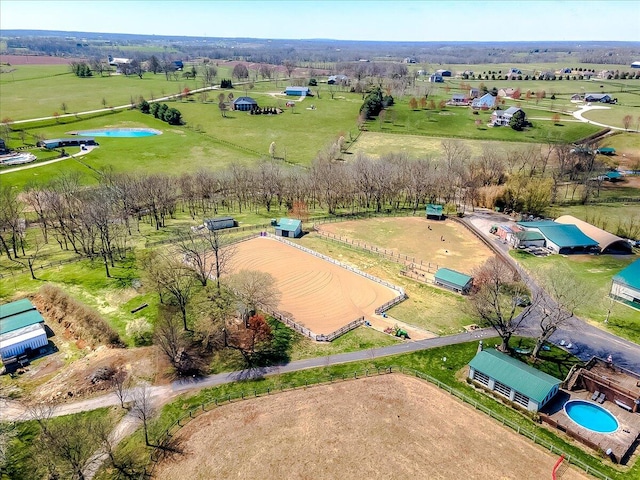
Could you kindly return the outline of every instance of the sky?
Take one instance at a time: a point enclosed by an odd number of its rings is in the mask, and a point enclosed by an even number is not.
[[[640,41],[640,0],[617,0],[611,1],[589,0],[415,0],[411,1],[373,0],[234,0],[110,0],[0,0],[0,29],[25,29],[240,38],[308,39],[315,38],[347,40],[420,41]]]

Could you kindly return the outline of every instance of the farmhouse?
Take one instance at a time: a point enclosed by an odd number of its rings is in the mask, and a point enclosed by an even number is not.
[[[469,378],[490,390],[496,392],[530,411],[536,412],[554,397],[558,391],[561,381],[509,356],[493,349],[479,351],[469,364]]]
[[[469,97],[473,99],[475,99],[479,97],[480,95],[480,90],[477,88],[471,88],[469,91]]]
[[[509,73],[509,75],[522,75],[522,71],[520,69],[516,68],[510,68]]]
[[[636,260],[613,277],[610,294],[611,298],[634,308],[640,310],[640,260]]]
[[[439,286],[464,294],[470,290],[473,282],[473,277],[464,274],[447,268],[439,268],[434,277],[434,283]]]
[[[533,222],[517,222],[518,225],[528,231],[532,231],[537,232],[545,237],[545,247],[553,252],[561,254],[580,253],[587,252],[594,248],[598,248],[598,242],[584,234],[577,226],[570,224],[562,224],[549,220]]]
[[[445,217],[443,211],[443,205],[437,204],[427,204],[426,209],[426,215],[427,219],[443,220]]]
[[[116,73],[122,73],[122,67],[131,63],[133,60],[129,58],[115,58],[110,55],[108,55],[108,64],[111,66],[116,67]]]
[[[431,75],[430,74],[428,81],[431,83],[442,83],[445,81],[444,80],[441,74],[436,73]]]
[[[312,96],[312,93],[309,87],[297,86],[288,86],[285,90],[284,94],[291,96]]]
[[[522,109],[518,107],[510,107],[506,110],[497,110],[493,112],[491,119],[491,124],[495,126],[508,126],[515,113],[520,111],[524,113]],[[526,113],[525,116],[526,119]]]
[[[236,226],[236,220],[232,217],[215,217],[217,218],[207,219],[204,221],[204,225],[211,231],[219,230],[221,229],[232,228]]]
[[[285,237],[298,238],[302,233],[302,221],[295,219],[281,218],[276,222],[272,221],[272,223],[275,228],[275,235]]]
[[[498,96],[511,98],[511,97],[514,93],[517,90],[511,87],[506,87],[508,88],[502,88],[498,90]]]
[[[579,228],[581,232],[598,242],[598,246],[601,253],[624,253],[628,254],[632,253],[631,245],[623,239],[606,231],[574,217],[570,215],[564,215],[555,220],[556,223],[568,225],[574,225]]]
[[[613,103],[613,99],[612,98],[609,94],[593,93],[589,93],[585,95],[584,100],[587,102]]]
[[[250,111],[259,107],[257,101],[250,97],[243,96],[236,98],[233,102],[233,109],[240,111]]]
[[[576,102],[581,101],[584,99],[583,95],[579,94],[573,94],[570,99],[572,101]]]
[[[348,85],[349,83],[349,78],[345,75],[341,74],[339,75],[335,75],[329,76],[327,80],[327,84],[332,85],[337,85],[335,84],[344,85]]]
[[[481,97],[474,99],[471,105],[473,109],[486,109],[493,108],[495,105],[496,97],[488,93]]]
[[[78,137],[74,138],[64,138],[58,139],[44,140],[38,143],[38,147],[43,147],[47,149],[52,149],[70,146],[92,145],[96,145],[95,139],[91,137],[81,138],[83,137]]]
[[[436,71],[436,74],[438,74],[443,77],[451,77],[452,75],[451,71],[449,70],[444,69],[440,69]]]
[[[469,100],[467,96],[463,94],[454,94],[451,99],[451,100],[447,102],[450,105],[461,106],[465,106],[469,105]]]
[[[23,299],[0,306],[0,360],[6,364],[16,360],[18,356],[29,353],[48,344],[46,332],[43,325],[44,319],[28,299]]]

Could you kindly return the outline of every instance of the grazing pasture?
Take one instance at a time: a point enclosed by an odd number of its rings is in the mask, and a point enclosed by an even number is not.
[[[403,478],[476,479],[494,478],[509,479],[534,479],[549,478],[557,457],[478,411],[422,380],[395,374],[391,374],[276,394],[219,407],[192,420],[176,434],[184,453],[159,464],[154,476],[167,480],[187,478],[312,478],[316,479]],[[587,480],[587,476],[570,468],[563,473],[563,480]]]

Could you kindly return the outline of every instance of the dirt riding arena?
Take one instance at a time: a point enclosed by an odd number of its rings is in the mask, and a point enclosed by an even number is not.
[[[246,270],[257,270],[269,273],[276,279],[276,285],[281,294],[278,310],[317,334],[328,334],[348,324],[359,317],[372,318],[375,314],[375,309],[399,294],[395,291],[334,264],[268,237],[259,237],[236,244],[231,273]]]
[[[498,479],[536,480],[550,478],[557,457],[469,406],[422,380],[398,374],[390,374],[287,392],[219,407],[194,419],[176,434],[185,453],[157,465],[155,478],[166,480],[223,478],[298,479],[352,479],[375,478],[398,479],[416,478],[429,479]],[[570,468],[562,474],[562,480],[588,480],[587,476]]]
[[[378,217],[364,220],[322,224],[316,226],[322,231],[375,246],[411,257],[465,273],[469,274],[493,255],[490,249],[461,224],[452,220],[437,221],[419,217],[396,217],[382,218]]]

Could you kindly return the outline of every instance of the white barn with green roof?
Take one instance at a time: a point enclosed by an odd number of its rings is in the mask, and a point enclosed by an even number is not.
[[[471,288],[473,281],[473,277],[447,268],[439,268],[434,276],[434,283],[439,286],[461,293],[467,293]]]
[[[610,295],[612,298],[633,308],[640,310],[640,260],[636,260],[613,277]]]
[[[48,344],[48,340],[46,331],[43,325],[44,319],[28,299],[24,299],[6,304],[0,306],[0,361],[7,364],[20,355],[34,351]]]
[[[486,388],[499,394],[530,411],[537,412],[557,394],[561,381],[522,362],[494,349],[480,350],[469,364],[469,378]]]

